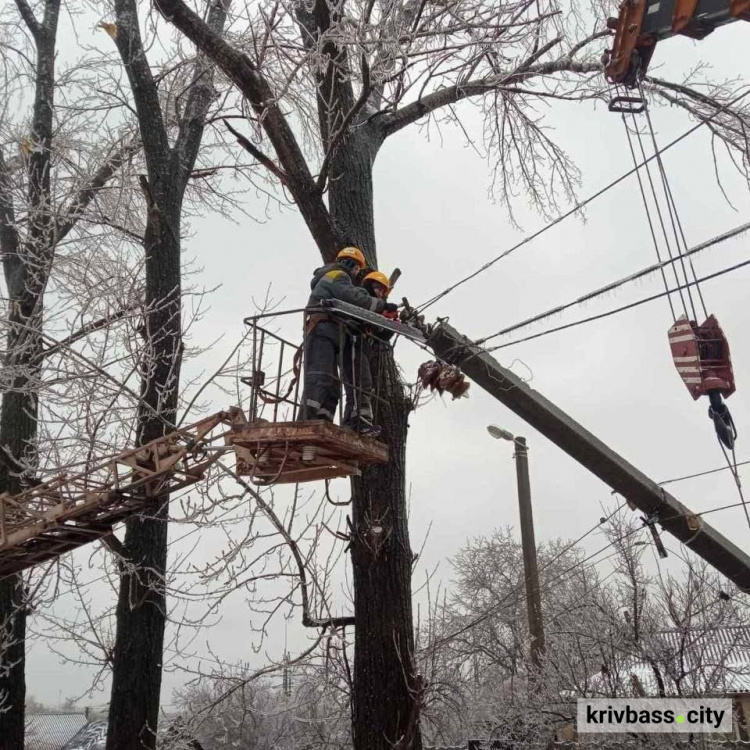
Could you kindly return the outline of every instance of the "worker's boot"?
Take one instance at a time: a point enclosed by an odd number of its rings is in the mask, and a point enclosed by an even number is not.
[[[381,432],[381,428],[372,423],[370,420],[363,416],[359,416],[352,419],[347,426],[359,434],[366,437],[377,438]]]

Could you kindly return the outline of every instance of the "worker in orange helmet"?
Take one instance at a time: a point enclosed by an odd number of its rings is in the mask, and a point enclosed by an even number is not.
[[[365,275],[362,281],[362,287],[370,294],[379,299],[386,300],[390,292],[390,281],[387,275],[379,271],[368,269],[369,272]],[[384,309],[382,314],[389,319],[397,319],[397,309],[396,305],[390,305],[388,309]]]
[[[361,434],[376,436],[380,430],[374,425],[371,400],[372,380],[368,358],[363,358],[361,337],[355,337],[345,328],[342,342],[339,325],[325,312],[309,314],[306,327],[304,391],[300,419],[320,419],[332,421],[338,402],[338,360],[342,357],[347,405],[343,423]],[[364,287],[355,285],[355,281],[367,263],[360,249],[353,246],[346,246],[337,255],[335,262],[315,270],[311,284],[311,292],[307,309],[319,306],[326,300],[337,299],[376,313],[394,313],[398,307],[388,302],[379,294],[372,294]]]

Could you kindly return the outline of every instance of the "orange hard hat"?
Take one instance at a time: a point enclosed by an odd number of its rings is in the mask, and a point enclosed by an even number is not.
[[[361,268],[366,265],[366,261],[364,255],[360,249],[352,246],[344,247],[337,255],[335,260],[339,261],[349,259],[354,260],[358,265]]]
[[[369,282],[375,282],[381,284],[385,288],[386,292],[390,292],[390,281],[388,277],[383,273],[379,271],[373,271],[366,275],[363,280],[363,285]]]

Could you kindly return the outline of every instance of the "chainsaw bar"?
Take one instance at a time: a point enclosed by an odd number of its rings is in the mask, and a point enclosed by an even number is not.
[[[320,306],[325,310],[339,314],[346,318],[352,318],[364,322],[380,329],[395,333],[418,343],[426,344],[426,338],[419,330],[409,325],[387,319],[380,314],[375,313],[339,300],[328,300],[327,304]],[[317,311],[320,308],[308,308],[308,312]]]

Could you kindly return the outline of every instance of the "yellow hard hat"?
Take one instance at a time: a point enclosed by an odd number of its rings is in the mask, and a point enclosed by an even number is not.
[[[368,282],[375,282],[381,284],[386,290],[388,293],[390,290],[390,281],[388,277],[383,273],[379,271],[373,271],[365,276],[362,283],[364,284]]]
[[[344,248],[337,254],[336,259],[338,261],[346,259],[354,260],[359,266],[361,268],[366,265],[366,261],[364,255],[360,249],[352,246],[349,246]]]

